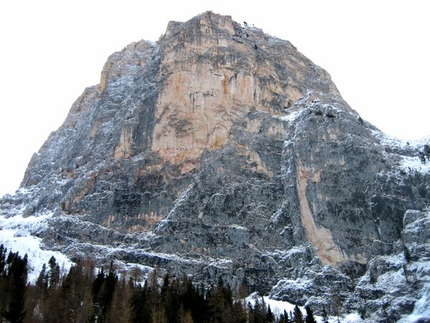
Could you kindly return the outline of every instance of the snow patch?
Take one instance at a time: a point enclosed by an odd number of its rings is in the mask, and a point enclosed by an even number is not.
[[[292,112],[284,116],[273,116],[283,121],[289,122],[290,124],[294,122],[301,113],[303,111],[295,110],[297,111],[292,111]]]
[[[422,137],[424,138],[410,140],[400,139],[391,135],[385,133],[379,130],[372,130],[372,134],[379,140],[380,140],[381,144],[388,146],[401,148],[404,149],[408,148],[417,149],[422,149],[424,145],[429,144],[430,140],[430,137]]]
[[[430,162],[422,163],[417,153],[422,150],[424,146],[430,142],[430,138],[428,137],[416,140],[410,140],[410,141],[399,139],[390,135],[384,133],[378,130],[373,130],[372,132],[375,137],[380,141],[382,145],[398,150],[400,153],[399,155],[401,159],[399,165],[401,170],[406,172],[411,171],[417,171],[421,173],[430,173]]]
[[[250,303],[253,307],[257,299],[261,303],[263,299],[266,307],[270,306],[271,312],[278,318],[285,312],[290,316],[290,312],[292,314],[296,305],[288,302],[270,299],[270,298],[266,296],[260,297],[257,293],[253,293],[245,299],[246,304]],[[340,322],[347,323],[357,323],[364,322],[361,318],[359,314],[354,312],[346,315],[339,318]],[[329,323],[333,323],[338,322],[338,317],[329,317],[328,320]],[[323,317],[315,315],[315,318],[318,323],[323,322]],[[303,314],[304,317],[306,317],[306,311],[303,306],[299,306],[299,308]]]
[[[273,256],[278,256],[283,259],[287,259],[291,257],[296,254],[302,254],[306,252],[306,248],[303,246],[293,246],[292,248],[285,250],[281,250],[277,249],[273,254]],[[284,231],[286,227],[287,228],[286,226],[284,229]]]
[[[6,218],[4,216],[0,216],[0,230],[2,233],[0,237],[0,244],[3,244],[8,251],[17,252],[23,257],[26,253],[28,257],[28,282],[34,283],[37,279],[43,264],[48,264],[49,259],[53,256],[56,258],[57,263],[64,272],[68,272],[72,264],[72,263],[66,256],[59,252],[46,250],[41,250],[41,237],[33,236],[47,227],[47,220],[52,217],[52,213],[51,213],[39,216],[32,216],[24,218],[22,215]]]
[[[409,171],[413,170],[417,171],[421,173],[429,173],[430,171],[430,162],[422,163],[420,159],[417,157],[402,156],[400,167],[403,171]]]
[[[240,231],[244,231],[248,232],[249,230],[245,227],[235,224],[232,224],[228,226],[229,228]]]
[[[294,310],[295,304],[290,303],[288,302],[270,299],[270,298],[266,296],[260,297],[257,292],[250,294],[245,300],[248,305],[248,303],[255,307],[256,300],[257,301],[261,303],[263,298],[265,305],[266,303],[266,307],[270,306],[271,311],[277,318],[286,311],[288,315]],[[299,306],[299,307],[304,314],[305,312],[304,308]]]
[[[341,322],[348,323],[353,323],[364,322],[361,318],[359,314],[357,313],[352,313],[347,315],[341,319]],[[328,322],[338,322],[337,318],[333,318]]]
[[[430,283],[427,283],[423,289],[423,294],[421,298],[415,303],[415,306],[413,311],[411,314],[404,317],[400,320],[399,319],[399,323],[403,323],[426,322],[430,322]]]

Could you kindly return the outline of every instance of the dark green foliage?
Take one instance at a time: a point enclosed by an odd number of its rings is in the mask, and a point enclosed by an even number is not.
[[[49,260],[48,265],[49,265],[48,280],[49,289],[55,289],[58,287],[60,279],[60,268],[56,261],[56,259],[53,255]]]
[[[103,322],[108,322],[109,312],[118,278],[115,272],[111,268],[108,275],[104,274],[103,267],[93,282],[92,290],[93,310],[90,316],[90,321]]]
[[[291,321],[289,319],[288,313],[284,310],[283,314],[281,314],[279,320],[276,322],[281,323],[290,323]]]
[[[7,249],[2,245],[0,245],[0,316],[3,311],[6,305],[7,301],[7,293],[2,292],[6,290],[6,279],[7,275],[6,266],[6,257]]]
[[[59,301],[60,294],[58,289],[61,285],[60,269],[54,256],[52,256],[48,262],[48,266],[44,264],[36,282],[35,286],[29,286],[28,290],[30,297],[26,304],[29,312],[33,311],[34,308],[37,308],[40,314],[39,321],[60,321],[62,317],[62,314],[65,309],[62,308],[63,304],[64,303]]]
[[[26,284],[27,278],[27,254],[22,259],[18,253],[12,253],[11,251],[6,259],[6,250],[2,245],[0,248],[0,296],[1,294],[0,303],[0,311],[1,309],[0,317],[11,323],[19,322],[23,322],[26,313],[25,310]]]
[[[240,303],[234,303],[230,288],[224,285],[222,280],[215,286],[208,291],[205,298],[204,293],[198,290],[186,276],[180,281],[167,275],[165,275],[161,289],[154,282],[154,277],[151,277],[151,283],[146,282],[142,288],[140,285],[133,287],[134,291],[130,300],[130,322],[167,322],[171,323],[180,322],[246,322],[246,315]]]
[[[233,309],[233,301],[231,289],[227,286],[225,286],[221,277],[219,277],[218,284],[212,288],[209,292],[207,296],[208,308],[208,314],[212,318],[211,322],[231,322],[232,315]]]
[[[67,274],[62,274],[54,256],[43,267],[35,284],[26,285],[27,273],[27,257],[22,258],[16,253],[10,253],[6,259],[6,249],[0,245],[0,300],[1,312],[0,321],[33,323],[40,322],[69,322],[84,323],[97,322],[124,323],[128,322],[141,323],[165,322],[170,323],[210,323],[214,322],[231,323],[280,323],[303,322],[303,315],[297,306],[294,311],[293,322],[285,311],[280,317],[275,317],[270,307],[264,302],[264,298],[257,298],[253,305],[234,300],[230,287],[220,278],[217,284],[208,289],[197,288],[186,275],[180,280],[165,274],[162,286],[158,285],[159,271],[155,270],[143,285],[136,283],[131,277],[127,283],[125,277],[120,281],[111,264],[108,274],[102,268],[94,276],[94,265],[90,262],[78,261],[76,265],[72,266]],[[313,316],[312,311],[307,308],[306,323]]]
[[[263,323],[265,322],[266,314],[266,309],[264,301],[264,299],[263,298],[261,303],[258,298],[255,301],[254,306],[249,305],[249,319],[250,323]]]
[[[303,314],[298,306],[297,305],[294,307],[293,318],[293,322],[296,323],[304,323]]]
[[[46,271],[46,264],[43,264],[41,271],[36,282],[36,287],[37,287],[45,293],[47,293],[46,292],[48,288],[48,277]]]
[[[4,247],[2,243],[0,246],[0,280],[6,276],[6,257],[7,249],[5,248]]]
[[[206,317],[207,307],[207,303],[202,294],[193,284],[191,280],[186,276],[184,276],[181,285],[182,285],[181,289],[180,300],[184,310],[186,311],[189,310],[194,321],[197,322],[203,322]]]
[[[163,304],[162,308],[166,318],[168,322],[180,322],[180,313],[181,305],[179,295],[179,288],[177,280],[173,280],[171,284],[169,281],[169,275],[166,275],[164,278],[163,284],[161,288],[161,303]]]
[[[245,310],[245,304],[243,304],[240,302],[236,301],[233,305],[232,322],[241,323],[246,323],[247,321],[247,316]],[[197,319],[196,322],[198,322]]]
[[[305,322],[308,323],[316,323],[316,320],[314,316],[313,312],[309,306],[305,306],[306,314]]]
[[[266,318],[265,316],[265,321],[266,323],[270,323],[275,322],[275,317],[271,310],[270,305],[269,305],[267,309]]]
[[[62,314],[62,322],[73,322],[75,321],[80,322],[86,319],[88,315],[86,313],[90,310],[91,298],[89,294],[90,288],[93,278],[93,266],[88,267],[79,261],[76,266],[71,267],[68,274],[63,280],[59,293],[59,299],[61,304]]]
[[[144,287],[139,286],[135,287],[132,295],[130,301],[130,322],[135,323],[148,323],[152,322],[151,297],[151,291],[147,283],[145,283]]]

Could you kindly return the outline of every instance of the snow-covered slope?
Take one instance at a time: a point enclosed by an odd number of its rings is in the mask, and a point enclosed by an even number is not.
[[[23,257],[27,253],[29,270],[28,275],[28,281],[34,283],[38,276],[42,268],[43,264],[48,264],[49,259],[53,256],[56,258],[57,263],[63,272],[68,272],[69,269],[72,263],[65,255],[57,251],[45,250],[41,248],[41,239],[37,236],[47,228],[47,220],[52,217],[52,213],[48,214],[42,215],[36,217],[32,216],[32,217],[25,218],[21,215],[17,215],[13,217],[6,218],[0,215],[0,244],[2,244],[6,247],[8,251],[17,252]]]

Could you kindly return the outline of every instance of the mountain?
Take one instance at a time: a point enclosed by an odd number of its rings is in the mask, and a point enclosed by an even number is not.
[[[5,219],[21,216],[27,219],[43,218],[45,223],[27,231],[40,238],[43,248],[65,254],[72,260],[91,256],[100,266],[113,260],[127,267],[155,268],[179,276],[186,274],[201,282],[214,284],[220,276],[229,283],[235,293],[257,291],[276,299],[313,307],[318,314],[324,306],[333,315],[340,309],[345,313],[358,311],[372,322],[379,318],[395,321],[405,319],[402,315],[426,316],[426,306],[421,304],[430,291],[428,258],[430,254],[429,229],[430,176],[424,148],[428,141],[417,145],[392,139],[364,120],[344,101],[328,73],[301,54],[290,42],[267,35],[262,30],[235,22],[229,17],[206,12],[186,22],[170,22],[164,35],[155,43],[139,41],[110,56],[103,68],[99,85],[87,88],[73,105],[63,125],[51,135],[30,161],[19,190],[1,199],[1,214]]]

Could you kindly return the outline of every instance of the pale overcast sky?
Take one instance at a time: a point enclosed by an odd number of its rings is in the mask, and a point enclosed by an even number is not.
[[[23,0],[19,1],[1,1],[0,6],[0,59],[2,65],[0,83],[0,195],[14,192],[18,187],[32,154],[38,150],[50,133],[62,124],[72,104],[86,87],[98,84],[101,70],[108,56],[132,42],[143,39],[155,41],[163,34],[170,20],[185,21],[207,10],[232,16],[234,20],[255,26],[274,36],[288,40],[316,64],[327,70],[347,102],[366,119],[384,131],[400,138],[413,139],[430,134],[429,106],[430,46],[429,42],[430,14],[428,0],[388,1],[381,0],[341,1],[328,0],[264,1],[193,1],[77,0],[71,1]]]

